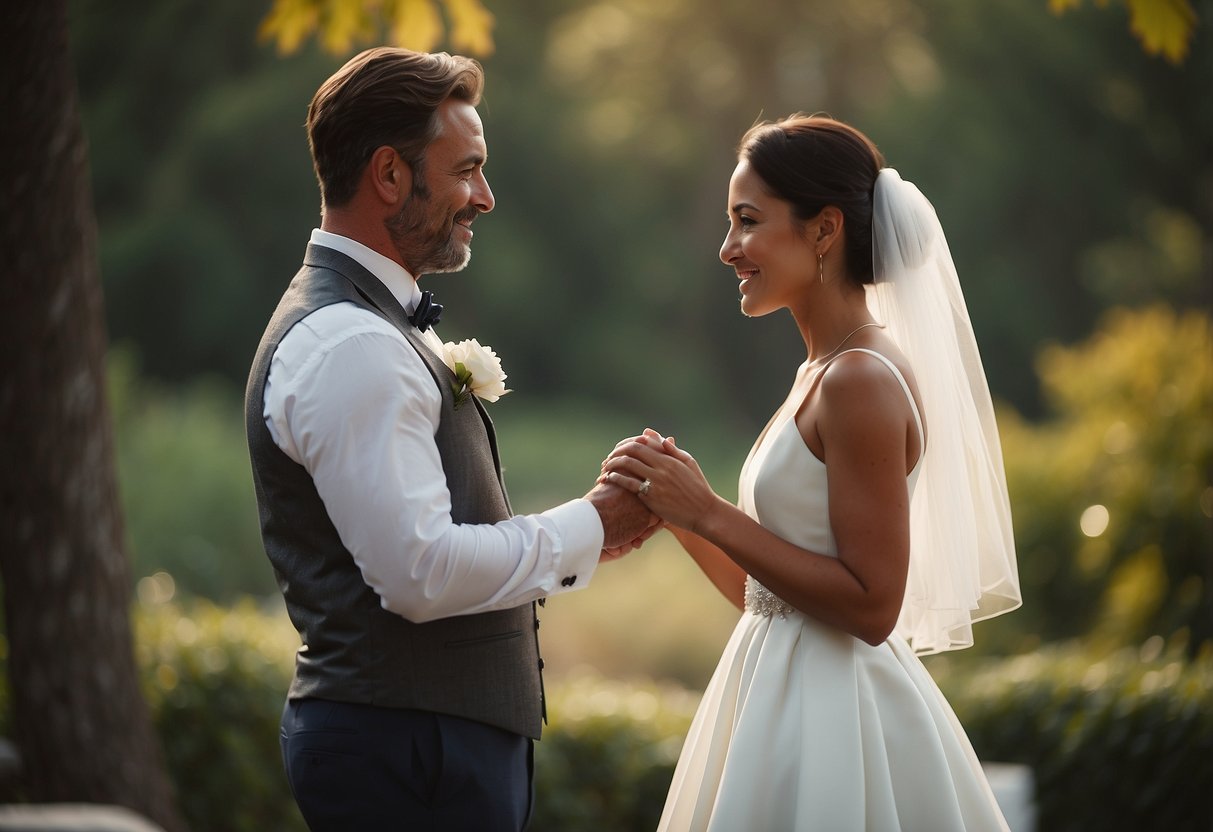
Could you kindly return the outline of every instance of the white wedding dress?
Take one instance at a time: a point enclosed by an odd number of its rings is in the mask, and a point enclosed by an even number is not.
[[[708,685],[683,747],[658,829],[673,832],[893,832],[980,832],[1008,829],[975,754],[956,717],[919,659],[898,634],[876,648],[793,609],[752,578],[747,579],[746,608]],[[795,402],[782,408],[756,444],[741,473],[739,507],[777,535],[810,551],[837,557],[836,544],[828,522],[827,468],[806,446],[794,421]],[[895,366],[880,354],[864,350],[888,365],[914,403],[906,382]],[[917,464],[908,478],[911,492],[919,474]]]

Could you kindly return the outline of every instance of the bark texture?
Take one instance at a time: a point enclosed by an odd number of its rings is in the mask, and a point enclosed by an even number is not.
[[[88,162],[68,41],[66,0],[15,0],[0,16],[0,151],[0,448],[0,575],[3,581],[12,721],[23,761],[23,784],[29,799],[40,802],[94,802],[127,806],[171,830],[183,830],[138,678],[129,619],[130,581],[124,550],[104,375],[105,337]]]

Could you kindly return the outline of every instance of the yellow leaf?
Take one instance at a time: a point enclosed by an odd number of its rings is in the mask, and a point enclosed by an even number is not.
[[[258,37],[261,41],[274,39],[279,53],[286,54],[294,52],[306,37],[316,30],[319,18],[317,5],[307,0],[275,0],[272,8],[260,25],[258,31]]]
[[[434,0],[396,0],[394,14],[391,15],[390,39],[395,45],[419,51],[432,51],[442,37],[444,26]]]
[[[370,34],[370,27],[361,0],[328,0],[325,4],[325,21],[321,33],[322,45],[328,52],[339,55],[348,52],[357,37]]]
[[[493,15],[481,4],[480,0],[443,0],[451,21],[451,40],[453,48],[458,51],[481,56],[491,55],[494,50],[492,31],[494,20]]]
[[[1049,0],[1048,6],[1051,13],[1059,16],[1067,11],[1071,9],[1078,8],[1081,4],[1081,0]]]
[[[1127,0],[1130,13],[1130,29],[1142,43],[1146,52],[1153,55],[1161,53],[1165,59],[1174,64],[1180,63],[1184,58],[1197,21],[1196,13],[1188,0]]]

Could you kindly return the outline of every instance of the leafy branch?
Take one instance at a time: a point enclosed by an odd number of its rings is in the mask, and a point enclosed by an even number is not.
[[[1162,55],[1170,64],[1179,65],[1186,57],[1198,20],[1196,13],[1189,0],[1124,0],[1129,12],[1129,28],[1141,43],[1145,52],[1150,55]],[[1049,0],[1049,9],[1057,16],[1081,5],[1082,0]],[[1097,7],[1107,8],[1109,0],[1094,0]]]
[[[433,51],[446,37],[454,51],[475,56],[488,56],[494,51],[492,32],[494,17],[479,0],[274,0],[271,9],[260,25],[258,35],[261,40],[274,40],[280,53],[288,54],[297,50],[308,37],[315,35],[324,50],[337,55],[348,54],[357,44],[387,43],[422,51]]]

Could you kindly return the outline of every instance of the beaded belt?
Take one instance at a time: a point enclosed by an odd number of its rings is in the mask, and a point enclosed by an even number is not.
[[[786,618],[788,614],[798,612],[795,608],[780,598],[751,576],[747,576],[745,587],[745,608],[754,614],[769,617],[777,614],[780,618]]]

